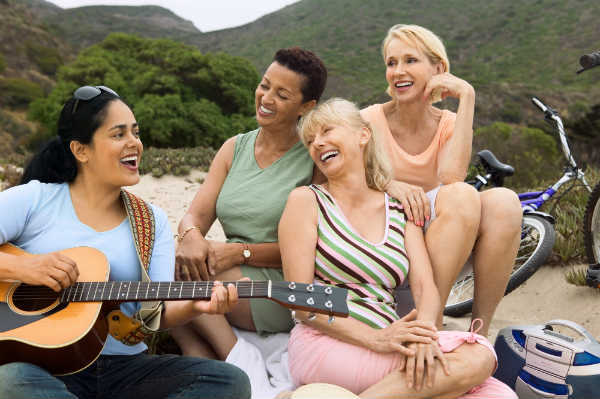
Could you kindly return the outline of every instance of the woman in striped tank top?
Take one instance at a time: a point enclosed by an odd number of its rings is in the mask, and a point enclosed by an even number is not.
[[[490,377],[495,367],[496,357],[492,346],[482,335],[465,332],[436,331],[435,322],[441,306],[421,228],[406,219],[401,204],[383,191],[391,176],[388,163],[368,123],[363,120],[356,106],[345,100],[331,99],[307,114],[300,123],[300,135],[314,162],[328,179],[327,184],[296,188],[290,195],[279,225],[279,236],[285,280],[309,283],[330,284],[347,288],[350,317],[329,323],[326,316],[317,316],[297,311],[296,318],[299,322],[292,331],[289,346],[289,364],[292,377],[297,385],[319,382],[339,385],[362,397],[427,398],[433,397],[456,398],[515,398],[514,393],[505,385]],[[417,309],[402,319],[397,316],[392,292],[405,278],[409,278]]]

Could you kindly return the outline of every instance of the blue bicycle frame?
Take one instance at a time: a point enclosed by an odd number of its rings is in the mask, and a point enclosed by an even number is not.
[[[561,186],[573,180],[580,180],[590,192],[591,188],[585,179],[584,172],[580,170],[575,166],[576,170],[568,169],[565,173],[555,184],[543,191],[537,191],[521,193],[518,194],[524,212],[535,212],[560,189]]]
[[[580,180],[589,192],[593,191],[585,179],[585,174],[577,165],[571,153],[566,136],[563,123],[560,117],[556,111],[542,103],[538,98],[533,97],[532,101],[545,115],[545,119],[550,122],[554,122],[554,125],[558,131],[561,145],[563,153],[567,161],[567,166],[564,174],[555,184],[543,191],[526,192],[518,194],[524,213],[535,212],[560,189],[561,186],[573,180]]]

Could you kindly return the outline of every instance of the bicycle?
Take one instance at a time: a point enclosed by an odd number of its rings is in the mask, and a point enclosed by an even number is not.
[[[600,181],[592,190],[586,206],[586,210],[584,216],[584,242],[589,265],[586,274],[586,282],[590,287],[600,288]],[[598,66],[600,66],[600,51],[584,55],[580,59],[580,64],[583,68],[576,73],[580,73]]]
[[[520,245],[514,266],[504,295],[509,293],[526,281],[547,259],[551,254],[555,239],[554,219],[550,214],[538,210],[567,183],[573,182],[561,196],[573,188],[577,181],[581,182],[592,195],[590,200],[595,198],[592,212],[591,223],[595,227],[594,233],[596,254],[600,257],[600,207],[598,200],[600,196],[600,183],[596,188],[596,197],[585,179],[585,173],[577,164],[571,153],[563,123],[558,112],[546,105],[536,97],[532,97],[531,101],[544,113],[545,120],[553,126],[558,133],[563,154],[567,162],[563,176],[555,183],[543,191],[526,192],[518,194],[523,212],[523,219]],[[453,285],[444,310],[445,315],[457,317],[470,312],[472,308],[474,288],[474,278],[472,268],[464,268]],[[485,176],[477,175],[475,179],[469,182],[478,190],[490,184],[497,187],[501,187],[505,178],[515,173],[512,166],[501,163],[489,150],[482,150],[478,154],[480,164],[485,170]],[[600,264],[598,268],[599,286],[600,284]],[[600,62],[600,53],[598,53],[598,62]]]

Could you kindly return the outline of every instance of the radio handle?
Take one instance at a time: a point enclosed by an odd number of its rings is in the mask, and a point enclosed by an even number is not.
[[[598,343],[597,342],[594,337],[584,328],[576,323],[569,320],[555,319],[544,324],[547,325],[558,325],[567,327],[575,331],[585,338],[583,340],[594,343]]]

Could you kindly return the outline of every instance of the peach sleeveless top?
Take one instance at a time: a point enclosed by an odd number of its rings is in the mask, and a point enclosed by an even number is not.
[[[394,177],[397,180],[422,187],[427,192],[441,184],[438,174],[438,157],[441,149],[453,134],[456,114],[447,110],[442,110],[442,115],[436,133],[427,149],[420,154],[412,155],[403,150],[397,143],[390,130],[384,113],[382,104],[375,104],[361,110],[361,115],[383,138],[383,144],[387,151],[393,171]]]

